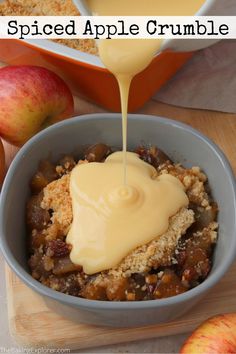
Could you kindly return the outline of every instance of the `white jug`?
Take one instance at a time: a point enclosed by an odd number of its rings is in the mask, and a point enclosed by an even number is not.
[[[236,16],[236,0],[206,0],[204,4],[196,14],[197,15],[208,16],[206,15],[213,16]],[[162,50],[167,49],[180,52],[191,51],[202,49],[210,46],[215,43],[219,41],[218,39],[211,40],[205,39],[169,39],[164,41],[162,46]],[[81,14],[87,16],[91,15],[90,11],[86,5],[86,1],[82,0],[73,0],[78,9]]]

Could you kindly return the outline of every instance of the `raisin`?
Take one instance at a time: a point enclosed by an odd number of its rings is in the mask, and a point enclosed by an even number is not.
[[[156,168],[165,163],[168,161],[171,162],[171,160],[163,151],[159,149],[155,146],[151,146],[150,148],[147,148],[143,146],[141,146],[137,148],[135,152],[139,155],[142,160],[150,164],[154,167]]]
[[[73,157],[68,155],[67,155],[65,156],[59,161],[59,165],[64,166],[62,167],[66,169],[66,171],[70,171],[69,172],[75,167],[76,163]]]
[[[59,258],[67,256],[70,253],[71,249],[71,245],[70,245],[59,239],[57,239],[49,242],[46,253],[49,254],[50,254],[50,256],[58,257]]]
[[[85,152],[85,159],[90,162],[102,162],[111,152],[111,148],[104,144],[101,143],[90,146]]]

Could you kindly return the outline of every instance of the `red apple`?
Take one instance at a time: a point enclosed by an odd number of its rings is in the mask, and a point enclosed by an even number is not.
[[[180,353],[185,354],[217,354],[236,353],[236,312],[231,314],[219,315],[211,318],[206,321],[195,330],[191,336],[187,339],[180,352]]]
[[[0,140],[0,187],[1,187],[5,174],[5,154],[3,145],[1,139]]]
[[[72,95],[68,87],[62,79],[54,73],[42,67],[30,66],[9,66],[0,69],[0,136],[12,144],[19,146],[23,145],[28,139],[42,129],[54,123],[72,116],[74,105]]]

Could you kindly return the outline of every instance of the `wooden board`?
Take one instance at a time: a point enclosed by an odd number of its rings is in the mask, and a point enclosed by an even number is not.
[[[76,324],[50,311],[45,305],[42,299],[25,286],[8,268],[6,268],[7,288],[9,321],[11,332],[18,342],[26,346],[77,349],[82,349],[111,344],[151,338],[183,333],[191,331],[199,324],[207,318],[215,314],[236,311],[236,262],[221,282],[192,310],[182,318],[170,323],[142,328],[124,329],[110,328],[90,326],[81,324]],[[151,101],[142,109],[142,113],[158,115],[168,117],[182,121],[189,124],[203,132],[219,144],[229,158],[234,169],[236,172],[236,150],[235,146],[236,128],[236,115],[178,108]],[[97,112],[98,108],[90,104],[77,99],[76,106],[79,113],[88,113]],[[16,151],[11,147],[6,145],[7,157],[7,163],[9,164]]]

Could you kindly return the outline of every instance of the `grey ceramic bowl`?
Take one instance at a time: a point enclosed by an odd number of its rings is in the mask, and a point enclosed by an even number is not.
[[[157,117],[141,115],[129,115],[129,122],[128,137],[129,149],[133,148],[142,142],[156,144],[175,160],[186,166],[198,165],[207,173],[214,197],[219,205],[219,239],[215,250],[213,268],[207,279],[199,286],[183,294],[173,297],[160,300],[137,302],[104,302],[83,299],[70,296],[54,291],[42,285],[30,276],[27,261],[25,219],[25,204],[29,194],[29,180],[37,168],[39,160],[50,156],[55,161],[66,153],[79,154],[85,145],[101,142],[117,147],[121,147],[121,117],[117,114],[93,114],[79,117],[59,123],[43,131],[31,139],[19,152],[13,162],[6,177],[1,196],[0,215],[1,248],[7,262],[20,279],[35,291],[43,296],[49,307],[62,314],[75,320],[98,325],[129,326],[136,326],[152,324],[172,320],[186,312],[210,290],[225,273],[234,259],[236,251],[236,201],[235,180],[230,166],[226,158],[216,145],[198,132],[183,124],[173,121]]]

